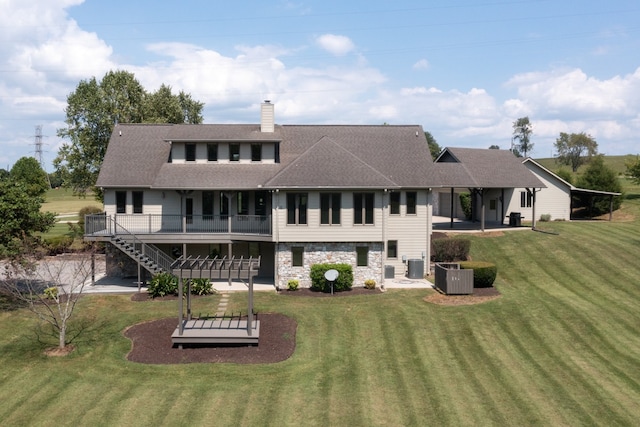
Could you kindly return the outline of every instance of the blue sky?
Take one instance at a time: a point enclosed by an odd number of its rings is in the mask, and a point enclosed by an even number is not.
[[[640,153],[640,4],[637,0],[583,1],[554,0],[348,1],[196,1],[0,0],[0,168],[10,167],[20,157],[34,154],[35,125],[43,125],[45,166],[48,171],[62,141],[56,137],[56,129],[63,127],[66,97],[82,79],[100,78],[109,70],[123,69],[133,72],[147,90],[154,91],[164,82],[177,91],[184,90],[205,103],[205,123],[257,123],[260,101],[268,99],[275,103],[277,124],[420,124],[443,146],[488,148],[491,144],[509,149],[513,120],[528,115],[533,125],[534,157],[550,157],[559,132],[587,132],[596,138],[601,153],[613,155]]]

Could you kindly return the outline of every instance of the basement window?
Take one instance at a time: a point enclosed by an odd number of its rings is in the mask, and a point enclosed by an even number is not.
[[[303,260],[304,248],[302,247],[295,246],[291,248],[292,264],[293,267],[303,267]]]

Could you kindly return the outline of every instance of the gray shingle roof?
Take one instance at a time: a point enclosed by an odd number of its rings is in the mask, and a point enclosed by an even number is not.
[[[303,187],[328,188],[418,188],[431,186],[434,178],[432,172],[433,164],[421,126],[276,126],[275,133],[261,133],[258,125],[152,125],[120,124],[114,129],[97,183],[100,187],[143,187],[169,189],[205,189],[294,188]],[[232,141],[280,141],[280,164],[169,164],[170,141]]]
[[[457,148],[447,147],[436,160],[433,171],[440,181],[439,186],[446,187],[492,188],[544,188],[545,186],[511,151],[505,150],[464,148]]]
[[[431,159],[430,152],[421,126],[407,126],[291,125],[277,126],[274,133],[261,133],[259,125],[177,125],[121,124],[114,128],[97,183],[101,187],[126,187],[172,189],[240,189],[265,188],[396,188],[463,187],[485,188],[528,187],[541,188],[545,185],[508,150],[500,150],[457,148],[446,148],[434,164]],[[280,164],[184,164],[168,163],[171,146],[170,141],[280,141]]]

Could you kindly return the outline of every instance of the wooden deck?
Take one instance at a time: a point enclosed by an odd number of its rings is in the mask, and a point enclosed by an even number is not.
[[[204,319],[188,320],[184,320],[183,334],[180,334],[180,329],[178,326],[172,335],[172,344],[241,344],[258,345],[260,329],[260,323],[257,319],[252,322],[251,335],[249,335],[247,328],[247,319],[233,318]]]

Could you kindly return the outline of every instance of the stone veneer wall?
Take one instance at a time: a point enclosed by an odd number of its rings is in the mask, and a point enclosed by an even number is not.
[[[105,252],[106,254],[106,275],[112,277],[117,277],[121,278],[128,277],[137,277],[138,271],[137,263],[127,255],[111,244],[106,244]],[[147,270],[141,269],[145,271]]]
[[[281,243],[276,246],[276,257],[279,282],[275,285],[281,289],[286,289],[288,280],[297,279],[301,287],[311,287],[310,271],[312,265],[326,263],[343,263],[352,265],[354,278],[353,287],[363,287],[366,279],[374,279],[379,286],[382,276],[383,245],[379,242],[370,242],[352,243]],[[292,267],[291,247],[304,247],[303,267]],[[368,265],[364,267],[358,267],[356,250],[357,246],[369,246]]]

